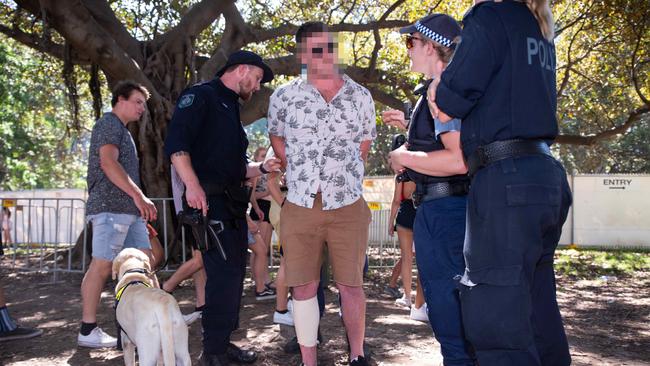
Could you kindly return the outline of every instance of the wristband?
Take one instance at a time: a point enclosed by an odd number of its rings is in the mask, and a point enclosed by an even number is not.
[[[268,171],[264,168],[263,163],[259,165],[259,169],[262,174],[267,174],[270,172]]]

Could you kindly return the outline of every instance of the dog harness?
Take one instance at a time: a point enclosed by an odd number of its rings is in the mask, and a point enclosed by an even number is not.
[[[121,298],[124,292],[129,286],[137,284],[141,284],[147,287],[152,287],[152,286],[142,281],[133,281],[128,283],[116,291],[114,308],[115,314],[115,321],[117,329],[118,339],[119,340],[118,344],[121,348],[121,332],[124,331],[126,335],[126,332],[122,327],[117,319],[117,309]],[[143,274],[148,275],[148,272],[144,269],[132,269],[125,272],[124,274],[133,273],[139,273]]]

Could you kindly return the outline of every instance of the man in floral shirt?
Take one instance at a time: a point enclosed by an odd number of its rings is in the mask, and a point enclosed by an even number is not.
[[[343,318],[350,344],[350,365],[367,365],[362,348],[365,330],[365,296],[363,290],[363,271],[370,219],[370,212],[362,196],[362,183],[364,172],[364,162],[372,141],[376,136],[374,103],[368,90],[338,71],[337,45],[324,23],[310,22],[302,25],[296,33],[297,52],[302,65],[303,75],[276,90],[271,98],[268,115],[269,133],[273,149],[286,166],[286,179],[288,195],[281,211],[282,221],[290,224],[283,226],[280,238],[285,256],[287,284],[293,288],[295,327],[305,366],[315,366],[319,314],[316,295],[324,247],[326,242],[335,279],[342,298]]]

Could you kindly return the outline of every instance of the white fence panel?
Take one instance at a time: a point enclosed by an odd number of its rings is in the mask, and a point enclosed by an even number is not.
[[[650,176],[644,175],[585,175],[574,177],[574,204],[573,221],[574,243],[583,246],[612,247],[622,246],[650,248]]]

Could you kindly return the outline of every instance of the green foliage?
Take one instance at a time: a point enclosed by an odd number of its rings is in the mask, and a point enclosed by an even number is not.
[[[266,147],[270,146],[270,141],[268,137],[267,126],[267,121],[265,117],[259,120],[246,126],[245,129],[249,143],[247,153],[250,159],[252,160],[254,156],[254,152],[257,148],[262,147]]]
[[[650,253],[621,250],[609,250],[605,251],[601,250],[581,249],[564,249],[556,251],[555,265],[555,269],[558,275],[565,275],[577,279],[594,279],[604,276],[623,276],[632,274],[634,272],[650,272]]]
[[[627,120],[631,112],[645,105],[640,96],[650,97],[650,4],[647,0],[590,1],[554,1],[553,8],[559,32],[556,39],[558,64],[558,117],[562,134],[573,135],[594,135],[621,125]],[[593,146],[566,145],[561,147],[560,156],[568,170],[580,173],[649,172],[647,145],[642,139],[650,134],[648,121],[650,117],[648,113],[626,134],[599,141]],[[634,84],[634,74],[638,85],[638,91]]]
[[[624,123],[632,111],[644,106],[639,94],[650,96],[650,4],[647,0],[577,1],[559,0],[552,3],[557,26],[558,111],[561,133],[565,135],[593,135]],[[83,187],[88,131],[94,119],[91,113],[91,99],[86,87],[87,73],[83,67],[75,67],[79,90],[81,131],[70,129],[71,117],[61,74],[62,63],[36,51],[32,51],[0,36],[0,139],[0,186],[6,189],[21,189],[35,187]],[[380,19],[396,0],[355,1],[339,0],[240,0],[236,4],[245,22],[255,27],[270,29],[311,20],[321,20],[328,23],[365,24]],[[569,172],[592,173],[599,172],[650,173],[650,118],[647,112],[628,132],[613,138],[599,141],[593,146],[561,145],[555,148]],[[198,0],[110,0],[110,5],[117,18],[144,47],[177,24]],[[401,100],[415,102],[412,90],[423,76],[409,71],[409,62],[403,40],[397,29],[378,30],[381,46],[375,60],[379,81],[366,87]],[[431,12],[447,13],[460,20],[473,1],[404,0],[387,19],[413,21]],[[339,36],[340,54],[343,64],[362,68],[371,65],[376,36],[371,30],[363,32],[341,32]],[[386,159],[391,137],[399,131],[381,124],[379,114],[388,107],[376,102],[378,136],[371,149],[366,169],[367,175],[391,175]],[[4,2],[0,6],[0,23],[8,27],[14,26],[62,45],[64,40],[58,33],[33,17],[17,15],[15,2]],[[196,37],[188,40],[188,55],[211,56],[220,43],[226,22],[222,16]],[[293,35],[285,35],[262,42],[247,44],[245,48],[255,50],[267,58],[276,58],[293,54],[295,47]],[[255,125],[249,129],[250,150],[269,143],[264,128]],[[293,77],[278,76],[271,88],[286,82]],[[161,94],[168,95],[168,90],[161,90]]]
[[[83,187],[85,170],[85,154],[82,154],[83,138],[88,133],[68,130],[68,123],[71,119],[62,81],[59,77],[61,65],[48,57],[36,53],[4,37],[0,37],[0,154],[1,158],[0,187],[6,190],[17,190],[37,188]]]

